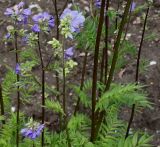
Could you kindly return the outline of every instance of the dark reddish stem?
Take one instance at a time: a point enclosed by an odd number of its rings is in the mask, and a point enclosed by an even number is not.
[[[106,10],[105,23],[105,79],[104,77],[105,83],[104,81],[105,85],[107,81],[108,65],[108,45],[109,31],[109,19],[108,12],[109,4],[110,0],[107,0],[106,6]]]
[[[105,4],[105,0],[102,0],[101,8],[100,13],[99,23],[97,32],[96,41],[95,49],[94,58],[93,76],[92,87],[92,117],[91,132],[91,141],[94,142],[96,137],[96,132],[95,128],[96,122],[95,111],[96,101],[97,85],[97,73],[98,65],[99,49],[101,36],[102,30],[104,19],[104,12]]]
[[[38,32],[38,49],[40,58],[41,66],[41,88],[42,102],[42,124],[46,123],[45,122],[45,107],[44,109],[45,103],[45,69],[43,60],[41,47],[40,42],[40,35]],[[42,133],[41,144],[41,146],[44,147],[44,130]]]
[[[122,19],[119,29],[116,41],[115,42],[113,49],[114,51],[112,62],[111,67],[109,74],[109,75],[105,89],[105,91],[108,91],[110,87],[113,77],[115,69],[116,64],[117,62],[119,50],[120,43],[122,34],[127,18],[129,11],[130,6],[131,4],[131,0],[128,0],[126,5],[124,13]],[[100,127],[104,117],[105,113],[105,111],[102,111],[100,114],[99,118],[98,119],[98,123],[96,129],[96,135],[98,134],[99,130]]]
[[[4,116],[4,104],[2,92],[2,86],[0,82],[0,101],[1,111],[1,115]],[[2,120],[2,123],[5,124],[5,120]]]
[[[53,0],[55,1],[52,0],[53,2],[55,10],[56,20],[56,39],[59,40],[59,23],[60,23],[59,19],[59,15],[57,5],[57,0]],[[60,91],[59,80],[59,74],[56,70],[56,88],[58,92]],[[61,114],[59,114],[60,124],[60,128],[62,128],[62,125]],[[58,93],[57,98],[57,99],[60,103],[60,98]],[[58,57],[55,58],[58,59]]]
[[[118,27],[118,13],[120,5],[120,0],[118,0],[117,4],[117,8],[116,12],[117,12],[115,23],[115,28],[117,31]]]
[[[61,13],[60,11],[60,16],[62,14],[64,10],[67,6],[69,0],[66,0],[66,1],[63,7]]]
[[[125,34],[123,40],[121,44],[123,45],[124,41],[126,40],[126,38],[128,31],[131,18],[132,14],[132,8],[131,10],[133,0],[132,0],[131,4],[130,9],[128,20],[127,25],[125,30]]]
[[[84,57],[82,70],[81,81],[80,90],[83,90],[84,83],[86,71],[87,57],[88,53],[89,52],[85,51],[85,56]],[[80,98],[78,97],[77,103],[75,108],[74,115],[76,115],[76,114],[79,109],[80,102]]]
[[[103,83],[104,77],[104,72],[105,58],[105,49],[107,48],[103,48],[102,58],[101,62],[100,73],[100,82]],[[101,91],[99,91],[99,94],[101,94]]]
[[[17,126],[16,141],[16,146],[19,147],[19,117],[20,103],[20,90],[18,85],[17,88],[17,117],[16,115]],[[16,55],[15,53],[16,57],[16,65],[19,64],[18,48],[17,36],[17,32],[16,30],[14,35],[15,43],[15,49]],[[17,74],[16,79],[16,80],[18,83],[20,79],[19,78],[19,74]]]
[[[141,56],[142,47],[145,33],[147,21],[148,16],[150,7],[148,6],[146,13],[145,19],[143,27],[142,35],[140,45],[139,47],[137,60],[136,73],[135,80],[136,84],[138,84],[139,78],[139,68]],[[135,109],[135,104],[133,104],[132,107],[132,109],[128,125],[125,137],[126,139],[128,137],[131,125],[134,117]]]

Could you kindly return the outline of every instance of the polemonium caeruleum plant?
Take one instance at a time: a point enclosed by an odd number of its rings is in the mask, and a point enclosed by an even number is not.
[[[69,56],[71,55],[72,57],[73,53],[73,48],[69,48],[69,49],[65,51],[65,44],[64,39],[69,39],[67,38],[74,39],[74,33],[79,33],[81,28],[82,28],[85,20],[85,18],[82,14],[82,13],[75,10],[72,10],[68,8],[66,8],[63,12],[61,16],[60,17],[60,27],[59,25],[61,35],[64,37],[62,45],[63,47],[62,46],[63,55],[62,59],[63,71],[62,69],[63,77],[63,110],[65,114],[66,112],[66,80],[66,73],[68,73],[68,67],[65,66],[67,65],[71,65],[72,69],[75,65],[78,65],[72,60],[71,60],[65,63],[65,57],[67,57],[67,52]]]
[[[19,83],[20,79],[20,74],[19,57],[18,40],[18,36],[20,33],[20,28],[17,27],[20,27],[16,25],[26,25],[28,21],[28,18],[31,14],[31,10],[29,8],[25,9],[24,8],[25,3],[24,2],[20,2],[20,3],[10,8],[7,8],[5,12],[4,11],[4,15],[8,16],[14,23],[14,27],[11,29],[10,29],[8,33],[5,37],[6,39],[10,39],[11,36],[13,36],[14,42],[15,51],[16,61],[16,67],[15,71],[16,75],[16,82]],[[17,112],[16,121],[17,125],[16,136],[16,145],[19,146],[19,117],[20,101],[20,88],[18,84],[17,89]]]
[[[20,76],[21,80],[15,84],[25,87],[17,90],[21,91],[21,98],[28,102],[28,97],[30,98],[32,103],[36,96],[37,98],[37,90],[39,93],[41,87],[42,103],[39,104],[37,100],[36,106],[42,107],[42,123],[37,123],[32,120],[21,129],[22,138],[19,146],[22,147],[30,146],[39,147],[40,145],[39,138],[42,133],[42,142],[41,146],[70,146],[82,146],[86,147],[105,146],[124,147],[125,142],[124,137],[125,124],[116,117],[121,105],[123,106],[127,104],[128,106],[135,102],[141,106],[147,105],[145,98],[141,93],[139,95],[138,86],[133,84],[129,85],[118,85],[114,83],[108,91],[103,90],[106,85],[98,81],[95,83],[97,86],[97,93],[101,90],[101,94],[96,95],[96,108],[97,120],[95,124],[97,134],[93,143],[90,142],[89,134],[90,130],[91,122],[90,116],[84,111],[79,110],[74,116],[68,116],[72,113],[67,112],[65,93],[67,99],[67,92],[70,92],[71,88],[67,89],[67,76],[73,75],[69,72],[77,64],[73,58],[76,46],[68,48],[67,42],[76,41],[75,35],[80,32],[84,33],[84,37],[81,38],[87,40],[83,45],[89,47],[87,42],[90,39],[94,47],[96,38],[92,36],[94,32],[85,24],[86,29],[82,29],[85,18],[79,11],[72,10],[67,8],[62,14],[59,21],[61,34],[60,38],[56,40],[55,38],[48,42],[49,45],[43,44],[45,42],[44,35],[49,35],[49,32],[54,25],[54,19],[48,12],[42,12],[33,16],[34,25],[31,29],[33,31],[21,39],[28,45],[23,48],[23,54],[19,49],[17,53],[21,53],[19,62],[17,62],[16,67],[13,72],[15,76]],[[48,113],[44,111],[44,109],[49,109],[55,113],[60,113],[61,116],[67,117],[68,118],[63,120],[63,123],[58,133],[54,127],[54,133],[49,132],[45,134],[45,141],[44,138],[44,113]],[[86,108],[88,112],[91,112],[91,95],[92,81],[88,80],[83,82],[84,88],[79,88],[79,84],[74,85],[77,93],[73,96],[79,97],[80,103]],[[49,71],[59,71],[60,83],[61,88],[54,93],[55,89],[51,87],[50,83],[45,82],[45,71]],[[0,146],[11,147],[7,145],[9,136],[3,131],[7,128],[6,124],[0,135]],[[136,142],[138,145],[139,137],[141,140],[141,135],[135,135],[134,138],[132,134],[129,138],[129,143],[131,144]],[[39,60],[41,65],[42,76],[40,77],[34,73],[34,69],[31,68],[36,66],[36,71],[39,70]],[[18,36],[14,36],[13,30],[5,37],[9,39]],[[58,102],[54,99],[56,95],[63,96],[63,100]],[[102,39],[99,38],[99,43],[103,42],[104,38],[100,34],[100,28],[97,37],[101,37]],[[21,23],[24,24],[23,18],[20,22],[15,19],[19,28]],[[99,65],[99,58],[101,54],[96,53],[97,62]],[[22,8],[24,4],[22,1],[17,8]],[[27,16],[30,16],[27,9],[26,12],[22,12]],[[37,57],[35,47],[38,48],[38,54],[40,58]],[[53,58],[46,58],[47,56],[53,54]],[[3,143],[3,137],[5,137],[7,144]],[[97,127],[99,122],[102,127],[97,131],[99,128]],[[97,30],[97,25],[95,25],[92,30]],[[15,38],[16,41],[15,46],[17,49],[17,38]],[[104,119],[101,123],[101,113]],[[15,121],[6,120],[7,124],[9,121],[14,123]],[[88,30],[87,34],[83,32],[84,30]],[[7,134],[14,134],[15,130],[12,132]],[[98,19],[89,18],[93,21]],[[8,85],[4,88],[6,93],[6,87],[10,87]],[[11,10],[7,10],[8,15]],[[34,74],[34,78],[29,75]],[[65,106],[63,110],[61,105]],[[97,65],[95,69],[99,69]],[[24,82],[22,78],[26,78]],[[14,84],[10,84],[12,88]],[[14,140],[13,136],[10,140]],[[69,95],[69,100],[72,100]],[[79,114],[80,111],[84,114]],[[57,129],[59,124],[56,124]],[[45,51],[47,53],[42,55]],[[54,64],[57,62],[58,66]],[[11,127],[7,129],[10,131]],[[40,38],[44,40],[42,42]],[[47,121],[46,124],[50,124]],[[54,1],[56,5],[56,0]],[[102,18],[100,24],[102,23]],[[100,50],[102,49],[100,45]],[[92,23],[91,26],[95,23]],[[29,84],[33,84],[33,86]]]
[[[42,49],[41,40],[40,42],[40,38],[42,35],[40,34],[47,33],[53,28],[55,24],[54,21],[54,17],[47,12],[42,12],[40,13],[39,13],[33,16],[32,19],[34,23],[34,25],[32,27],[32,31],[35,32],[38,38],[37,39],[38,50],[41,64],[41,87],[42,103],[42,124],[44,124],[45,114],[45,107],[44,109],[45,103],[45,70],[46,66],[47,66],[49,65],[45,65],[45,63],[43,59]],[[42,136],[41,145],[44,146],[45,139],[44,138],[44,131],[42,131]]]

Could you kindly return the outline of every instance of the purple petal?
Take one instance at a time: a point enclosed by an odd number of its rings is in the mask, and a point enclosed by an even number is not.
[[[16,65],[15,72],[16,74],[20,74],[21,72],[20,66],[18,62]]]
[[[68,59],[72,57],[74,53],[73,52],[74,47],[72,47],[68,48],[65,52],[65,58]]]
[[[14,12],[12,8],[7,8],[5,12],[4,13],[5,15],[10,16],[14,14]]]
[[[12,34],[8,33],[5,35],[5,39],[10,39],[11,35]]]
[[[23,12],[24,15],[28,16],[32,14],[31,10],[28,8],[26,9],[24,9]]]
[[[136,6],[136,4],[137,3],[133,2],[132,1],[131,8],[130,7],[131,11],[134,11]]]
[[[32,31],[38,33],[36,32],[40,32],[40,28],[38,24],[34,24],[32,27]]]
[[[25,4],[25,3],[21,1],[17,6],[18,8],[22,8]]]

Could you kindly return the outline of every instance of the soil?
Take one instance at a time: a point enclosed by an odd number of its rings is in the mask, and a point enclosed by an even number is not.
[[[147,29],[145,34],[145,38],[149,38],[150,39],[145,39],[143,44],[142,51],[142,60],[147,60],[148,62],[146,70],[140,74],[140,78],[139,79],[140,83],[147,85],[146,90],[148,93],[149,100],[153,103],[153,109],[151,110],[148,109],[136,114],[133,124],[134,127],[138,129],[139,128],[143,129],[153,135],[154,135],[154,139],[153,144],[156,147],[160,144],[160,50],[160,26],[159,28],[160,20],[160,5],[158,5],[156,0],[156,5],[151,8],[149,13],[149,17],[147,25]],[[12,50],[13,50],[13,44],[6,44],[0,40],[0,79],[2,80],[7,70],[5,67],[6,64],[14,68],[15,64],[14,60],[15,60]],[[143,24],[143,19],[140,17],[144,15],[144,11],[134,16],[133,16],[129,29],[128,33],[131,34],[130,40],[134,43],[138,50],[141,37]],[[11,2],[3,0],[0,0],[0,39],[6,34],[6,27],[10,24],[9,20],[5,17],[3,13],[6,8],[15,4],[16,0]],[[124,83],[133,82],[135,78],[135,70],[136,58],[135,60],[130,61],[128,65],[124,68],[121,76],[114,78],[118,81]],[[43,10],[48,10],[54,14],[54,12],[52,4],[52,1],[39,1],[37,2]],[[77,68],[73,74],[74,80],[70,77],[70,83],[77,83],[74,81],[80,81],[80,75],[81,71]],[[93,63],[92,56],[90,56],[88,61],[87,70],[87,77],[91,77],[91,71]],[[33,108],[33,105],[28,106],[33,109],[24,108],[29,113],[34,113],[38,117],[40,113],[37,107]],[[54,114],[50,114],[46,119],[51,123],[51,125],[55,127],[57,122],[56,115],[51,121],[48,117]],[[79,52],[76,52],[75,59],[82,66],[82,58],[79,54]],[[122,116],[126,121],[129,118],[130,110],[127,109],[126,112]],[[59,8],[63,8],[62,7],[65,1],[61,0],[57,2],[59,2]],[[73,107],[70,106],[73,105],[70,100],[66,103],[68,103],[70,107],[68,108],[70,112]],[[137,0],[136,5],[143,4],[143,0]],[[156,65],[148,65],[152,61],[156,61]],[[51,79],[46,79],[52,83],[53,83]],[[37,103],[36,99],[32,104]],[[28,4],[33,1],[27,1]],[[72,91],[70,91],[70,95],[72,95]],[[50,75],[49,77],[54,75]],[[33,111],[35,112],[29,112]],[[37,72],[39,71],[34,71]]]

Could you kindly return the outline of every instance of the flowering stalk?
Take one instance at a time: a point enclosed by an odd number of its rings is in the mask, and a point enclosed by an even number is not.
[[[17,112],[16,121],[17,125],[16,140],[16,146],[19,147],[19,116],[20,102],[20,89],[18,84],[17,89]],[[15,48],[16,62],[16,66],[20,64],[19,63],[18,48],[17,35],[17,30],[15,30],[14,36],[15,44]],[[16,73],[17,77],[16,75],[16,82],[19,82],[20,80],[19,73]]]
[[[45,103],[45,75],[44,62],[43,61],[41,48],[40,41],[40,35],[38,32],[38,43],[37,41],[38,45],[38,49],[40,57],[41,65],[41,79],[42,77],[41,81],[42,79],[41,83],[41,87],[42,89],[41,88],[42,102],[42,124],[44,124],[45,114],[45,107],[44,109]],[[43,147],[44,145],[44,130],[42,131],[41,146]]]
[[[113,77],[114,71],[115,71],[115,67],[117,62],[119,50],[120,43],[122,34],[127,18],[128,15],[131,2],[131,0],[128,0],[126,5],[124,13],[120,26],[118,33],[117,38],[116,40],[113,48],[114,52],[112,61],[111,68],[110,70],[108,79],[106,84],[105,91],[108,91],[110,87]],[[101,111],[99,116],[98,121],[96,128],[96,135],[98,134],[100,126],[103,120],[105,113],[105,111]]]
[[[142,48],[144,37],[145,32],[146,28],[147,20],[149,12],[150,6],[148,6],[146,13],[145,19],[143,27],[142,35],[140,45],[139,47],[137,60],[136,73],[135,80],[136,84],[138,84],[139,76],[139,69],[141,54]],[[132,107],[132,109],[128,125],[125,138],[127,138],[129,134],[130,128],[134,117],[135,109],[135,104],[133,104]]]
[[[94,142],[96,137],[96,132],[95,128],[96,122],[95,110],[96,102],[96,98],[97,82],[97,77],[98,61],[99,51],[100,41],[102,30],[104,19],[104,12],[105,4],[105,0],[102,0],[101,8],[100,13],[99,23],[97,32],[96,43],[95,47],[94,60],[93,74],[92,87],[92,117],[91,132],[91,141]]]
[[[87,50],[86,49],[85,54],[83,61],[82,73],[81,77],[81,81],[80,90],[83,90],[84,83],[86,71],[87,58],[88,54]],[[77,103],[75,108],[74,115],[76,115],[76,114],[79,109],[80,101],[80,97],[78,97]]]
[[[2,86],[0,82],[0,101],[1,111],[1,115],[4,116],[4,105],[2,91]],[[2,123],[5,124],[5,120],[2,120]]]
[[[53,4],[54,4],[56,19],[56,38],[59,42],[59,26],[60,22],[59,17],[57,5],[57,0],[53,0],[55,1],[52,0]],[[56,88],[58,92],[60,91],[59,84],[59,74],[56,70]],[[62,126],[61,113],[60,115],[59,113],[60,125],[60,129]],[[60,101],[59,94],[57,96],[57,100]],[[58,57],[57,55],[56,60]]]

